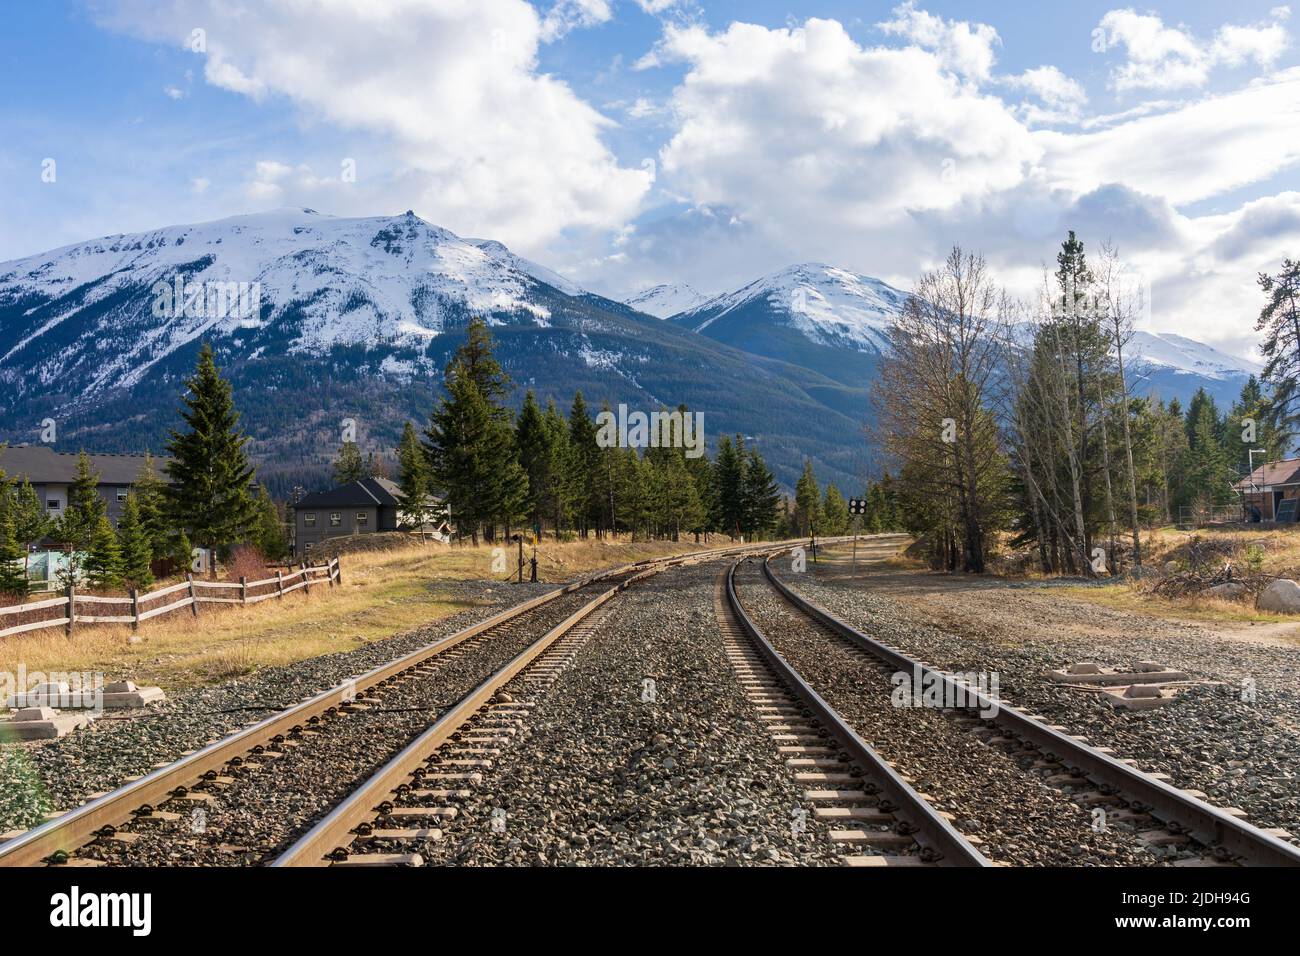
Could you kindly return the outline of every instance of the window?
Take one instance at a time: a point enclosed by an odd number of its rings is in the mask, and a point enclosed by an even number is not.
[[[365,511],[356,513],[356,524],[359,528],[367,526],[368,519],[368,515]]]
[[[117,491],[117,500],[119,503],[123,503],[127,500],[128,494],[128,489],[124,488]]]
[[[336,512],[330,514],[330,527],[336,527],[341,525],[341,513]]]
[[[317,515],[313,512],[304,513],[304,525],[307,527],[315,527]]]
[[[55,499],[51,499],[47,501],[47,505],[48,509],[52,511],[56,511],[60,509],[61,504],[59,500]]]

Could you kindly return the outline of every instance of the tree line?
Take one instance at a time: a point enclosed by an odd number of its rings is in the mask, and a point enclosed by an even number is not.
[[[281,559],[288,551],[279,512],[265,487],[257,484],[245,450],[247,439],[239,428],[229,383],[220,376],[210,346],[203,344],[194,375],[187,380],[181,415],[184,427],[169,434],[164,481],[148,455],[126,498],[116,527],[109,521],[107,502],[98,489],[100,476],[86,452],[79,453],[75,478],[68,488],[66,506],[58,517],[51,516],[26,477],[20,482],[0,472],[0,593],[21,595],[27,592],[30,548],[47,538],[59,543],[66,556],[59,584],[84,581],[93,589],[148,588],[154,583],[153,566],[159,562],[181,568],[190,566],[192,548],[202,548],[223,559],[239,544],[255,546],[265,558]],[[215,576],[216,560],[209,568]]]
[[[1279,276],[1260,276],[1259,284],[1270,297],[1256,327],[1265,333],[1263,383],[1252,375],[1231,407],[1222,411],[1202,388],[1184,410],[1178,401],[1136,396],[1130,344],[1145,292],[1132,278],[1114,247],[1104,244],[1094,261],[1072,230],[1057,251],[1055,271],[1045,270],[1035,302],[1023,303],[996,286],[982,257],[955,247],[941,267],[923,275],[889,332],[894,354],[874,386],[877,440],[899,467],[901,520],[908,531],[925,539],[934,566],[982,573],[995,538],[1009,531],[1012,547],[1031,547],[1043,572],[1095,575],[1142,562],[1142,528],[1239,500],[1232,485],[1249,473],[1251,449],[1257,464],[1280,457],[1293,443],[1300,406],[1295,380],[1300,373],[1300,266],[1287,259]]]

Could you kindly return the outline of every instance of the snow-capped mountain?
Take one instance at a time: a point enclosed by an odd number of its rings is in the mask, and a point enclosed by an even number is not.
[[[338,444],[339,419],[356,418],[363,447],[391,451],[404,421],[425,422],[439,390],[441,373],[471,317],[483,317],[494,329],[498,356],[517,386],[510,399],[518,403],[527,387],[567,408],[576,389],[597,409],[603,401],[649,410],[683,403],[704,413],[709,440],[733,431],[768,438],[771,464],[783,481],[794,482],[803,455],[813,455],[829,477],[848,483],[849,454],[838,446],[838,436],[856,427],[843,396],[815,397],[809,388],[834,383],[785,363],[750,355],[586,291],[493,241],[460,237],[409,213],[393,217],[341,218],[295,208],[91,240],[0,265],[0,441],[34,441],[44,418],[56,419],[61,450],[126,451],[161,447],[202,341],[211,342],[224,373],[231,379],[261,474],[281,493],[294,482],[319,487]]]
[[[627,305],[644,313],[663,319],[695,308],[707,301],[707,297],[686,284],[659,284],[644,290],[625,300]]]
[[[1153,366],[1196,375],[1215,380],[1234,379],[1261,372],[1261,364],[1225,353],[1211,346],[1174,333],[1155,333],[1137,330],[1127,348],[1133,359]]]
[[[710,336],[726,340],[728,327],[738,327],[762,312],[771,321],[795,331],[814,344],[880,354],[889,347],[884,329],[906,300],[908,295],[877,279],[820,263],[806,263],[791,266],[756,280],[731,293],[722,294],[672,317],[674,322]]]

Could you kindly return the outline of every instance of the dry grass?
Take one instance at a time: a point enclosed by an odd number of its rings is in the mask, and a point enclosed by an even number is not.
[[[137,632],[127,626],[81,625],[70,640],[60,628],[0,639],[0,672],[16,673],[21,663],[28,672],[101,672],[172,690],[221,682],[256,670],[357,647],[445,617],[474,604],[441,589],[440,582],[505,578],[492,572],[493,550],[487,546],[449,547],[429,543],[391,551],[346,555],[342,560],[342,587],[313,586],[309,594],[301,589],[278,601],[267,601],[244,609],[201,604],[197,621],[187,609],[143,623]],[[566,581],[586,572],[656,556],[722,546],[664,542],[545,542],[538,552],[540,581]],[[507,566],[513,570],[515,553],[507,551]],[[136,633],[144,640],[132,645],[127,639]]]
[[[1257,611],[1251,601],[1233,601],[1210,597],[1186,596],[1173,599],[1152,594],[1126,582],[1090,587],[1067,587],[1060,590],[1063,595],[1129,613],[1169,620],[1197,621],[1208,623],[1295,623],[1294,617]]]

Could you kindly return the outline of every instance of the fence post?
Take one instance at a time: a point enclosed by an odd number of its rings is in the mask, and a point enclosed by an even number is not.
[[[248,602],[247,587],[247,580],[246,576],[240,576],[241,598],[241,604],[246,606]]]
[[[336,581],[341,587],[342,582],[341,567],[341,556],[336,556],[334,560]]]
[[[301,565],[302,579],[304,586],[304,590],[305,594],[309,594],[310,590],[310,571],[307,562],[304,560]]]
[[[327,585],[330,589],[334,586],[333,571],[333,559],[327,561],[325,568],[326,572],[326,579]]]
[[[73,634],[75,619],[75,584],[70,581],[67,587],[66,591],[68,602],[68,618],[66,626],[66,635],[70,638]]]
[[[194,617],[198,617],[198,606],[196,589],[194,583],[193,573],[187,573],[187,579],[189,586],[188,590],[191,601],[191,609]]]
[[[277,568],[277,581],[278,599],[282,600],[284,591],[283,578],[283,571]]]
[[[130,591],[132,615],[134,619],[134,628],[138,629],[140,625],[139,593],[137,588],[132,588]]]

